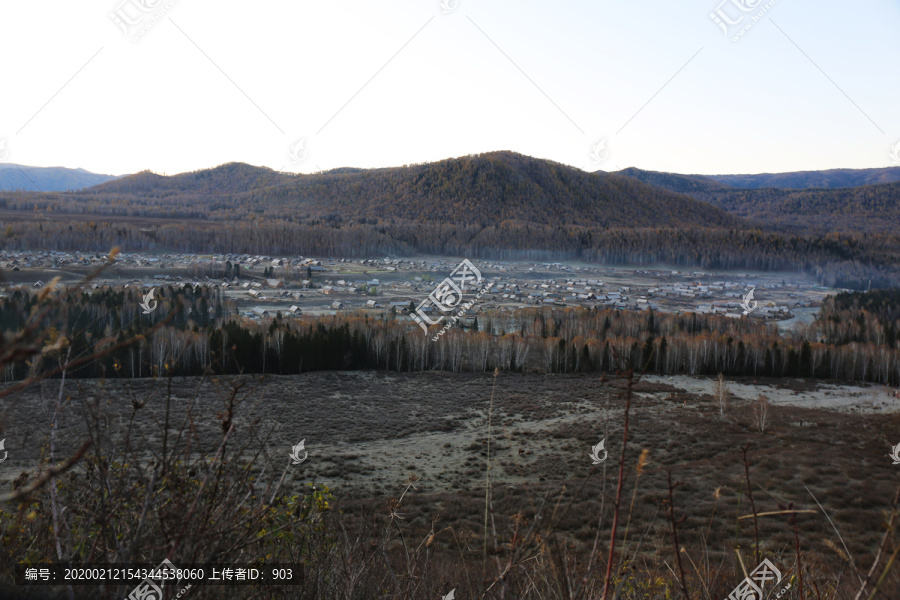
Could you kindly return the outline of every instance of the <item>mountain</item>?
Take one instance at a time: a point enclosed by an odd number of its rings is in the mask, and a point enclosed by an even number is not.
[[[616,174],[634,178],[651,185],[679,193],[694,195],[725,191],[729,190],[732,186],[712,180],[710,177],[701,175],[685,175],[663,172],[648,171],[632,167],[616,171]]]
[[[0,163],[0,191],[18,190],[51,192],[83,189],[115,179],[117,176],[92,173],[83,169],[72,169],[60,167],[34,167],[8,163]]]
[[[108,194],[134,194],[138,195],[153,194],[163,191],[187,194],[212,195],[229,194],[251,191],[255,189],[286,184],[297,176],[290,174],[284,174],[265,167],[258,167],[240,163],[227,163],[215,168],[168,176],[145,171],[115,179],[92,187],[88,192]]]
[[[678,193],[688,194],[696,199],[712,204],[736,216],[770,226],[799,230],[812,227],[819,230],[893,233],[900,224],[900,183],[862,185],[857,187],[794,189],[732,187],[704,176],[662,173],[631,168],[617,172],[629,177]],[[822,181],[828,172],[820,172]],[[870,175],[879,170],[871,169]],[[816,179],[811,175],[806,180]],[[802,174],[780,174],[784,176]]]
[[[834,169],[830,170],[748,175],[714,175],[702,176],[733,187],[754,189],[765,188],[800,189],[821,188],[828,189],[857,187],[889,183],[900,182],[900,166],[893,167],[866,169]]]
[[[147,172],[127,176],[56,200],[55,210],[65,211],[67,203],[100,215],[114,207],[119,212],[124,199],[135,214],[228,219],[254,218],[372,222],[398,220],[484,226],[508,221],[539,224],[614,227],[739,227],[740,220],[686,195],[665,190],[619,174],[589,173],[565,165],[509,152],[494,152],[419,165],[377,169],[340,169],[308,175],[286,174],[234,162],[211,169],[166,177]]]
[[[57,214],[87,214],[101,216],[220,220],[277,220],[299,223],[326,222],[338,227],[343,223],[374,224],[393,221],[483,227],[507,223],[559,226],[622,228],[661,227],[745,228],[751,226],[797,230],[892,233],[900,222],[900,182],[837,188],[829,187],[796,189],[735,187],[717,179],[739,177],[744,183],[769,179],[778,185],[890,179],[899,169],[842,170],[745,176],[710,176],[663,173],[631,168],[613,173],[590,173],[558,163],[509,152],[492,152],[424,164],[378,169],[340,168],[313,174],[292,174],[240,163],[227,163],[214,168],[167,176],[146,171],[110,180],[79,191],[43,195],[18,192],[0,193],[0,206],[14,210],[46,209]],[[24,175],[15,165],[7,165],[0,173]]]
[[[900,183],[892,183],[848,188],[795,190],[767,188],[759,189],[738,189],[702,194],[696,196],[735,215],[768,224],[796,228],[811,227],[826,231],[870,233],[895,233],[900,223]]]
[[[315,174],[290,174],[238,163],[168,177],[144,171],[75,192],[0,192],[0,228],[8,248],[90,249],[103,252],[116,245],[128,252],[149,251],[321,256],[436,255],[540,261],[570,259],[611,264],[699,266],[703,269],[794,270],[812,272],[827,285],[844,287],[893,286],[900,280],[900,239],[893,233],[900,220],[900,183],[833,189],[741,189],[702,176],[661,173],[632,169],[615,173],[589,173],[562,164],[509,152],[492,152],[424,164],[378,169],[342,168]]]

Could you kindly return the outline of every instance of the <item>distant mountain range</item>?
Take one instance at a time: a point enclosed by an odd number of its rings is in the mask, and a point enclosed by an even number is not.
[[[92,173],[83,169],[73,169],[61,167],[36,167],[0,162],[0,191],[22,190],[43,192],[77,190],[93,186],[116,178],[116,176]]]
[[[646,183],[672,189],[671,185],[661,185],[653,181],[654,176],[664,177],[669,176],[680,178],[679,193],[686,193],[733,188],[757,189],[764,188],[791,189],[837,189],[900,182],[900,166],[865,169],[839,169],[777,173],[720,175],[683,175],[668,173],[660,173],[631,168],[616,172],[623,175],[635,176]],[[0,162],[0,191],[20,190],[31,191],[58,191],[79,190],[121,178],[119,176],[93,173],[85,170],[60,167],[36,167]],[[203,188],[204,173],[211,173],[215,169],[208,169],[170,177],[171,183],[163,184],[165,177],[142,171],[144,182],[149,186],[175,187],[189,180],[195,189]],[[272,172],[263,176],[264,168],[259,172],[265,180],[258,180],[256,184],[278,183],[272,180],[288,181],[291,175]],[[328,171],[332,175],[364,173],[371,170],[347,167]],[[710,186],[710,181],[723,185]]]
[[[900,166],[893,167],[864,169],[839,169],[769,174],[741,175],[711,175],[705,177],[733,187],[754,189],[761,188],[801,189],[819,188],[826,189],[844,188],[900,182]]]
[[[562,164],[509,152],[493,152],[418,165],[377,169],[341,169],[310,175],[294,175],[239,163],[166,177],[144,172],[103,183],[78,194],[93,197],[98,208],[129,196],[157,205],[161,213],[178,214],[189,206],[192,215],[207,218],[241,218],[264,214],[268,218],[299,219],[326,218],[333,222],[390,219],[486,226],[506,221],[602,227],[744,227],[763,226],[800,230],[808,228],[831,231],[892,232],[900,222],[900,168],[751,175],[702,176],[654,172],[631,168],[611,173],[590,173]],[[821,187],[791,187],[817,184]],[[762,187],[766,182],[779,187]]]
[[[484,227],[507,221],[553,226],[557,224],[610,227],[689,227],[740,227],[741,220],[688,196],[648,185],[634,178],[613,174],[591,174],[569,166],[509,152],[495,152],[412,166],[366,170],[342,169],[310,175],[287,174],[239,163],[230,163],[211,169],[165,177],[148,172],[123,177],[71,195],[70,201],[89,204],[98,215],[127,197],[131,207],[148,206],[156,214],[213,219],[257,218],[296,220],[324,219],[333,222],[376,222],[383,219]]]
[[[796,229],[812,228],[831,231],[892,232],[900,222],[900,167],[854,170],[849,169],[758,175],[685,175],[629,168],[613,173],[590,173],[562,164],[509,152],[494,152],[411,166],[373,169],[342,168],[310,175],[285,173],[239,163],[165,177],[148,171],[121,177],[95,174],[81,169],[47,168],[0,164],[0,190],[59,192],[71,192],[48,200],[50,210],[86,214],[155,217],[218,219],[262,218],[304,221],[323,218],[333,223],[352,221],[371,223],[386,219],[485,226],[506,222],[595,227],[731,227],[766,226]],[[0,201],[5,208],[32,207],[33,198],[26,201],[17,195]]]

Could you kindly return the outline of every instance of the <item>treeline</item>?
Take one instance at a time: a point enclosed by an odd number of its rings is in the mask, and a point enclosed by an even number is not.
[[[17,289],[0,300],[0,355],[10,344],[6,343],[27,327],[43,333],[43,349],[53,348],[63,339],[65,351],[58,348],[38,354],[36,359],[28,363],[14,362],[7,364],[3,376],[5,381],[21,379],[44,368],[52,369],[64,355],[77,360],[119,345],[128,347],[91,362],[69,375],[76,377],[95,377],[110,376],[123,368],[126,356],[133,367],[129,374],[136,377],[151,376],[154,366],[165,365],[159,359],[159,343],[144,335],[168,332],[173,342],[166,345],[168,354],[189,348],[194,352],[200,351],[208,329],[235,312],[233,303],[227,302],[219,288],[184,285],[179,287],[157,288],[152,312],[146,315],[141,307],[145,291],[139,288],[104,288],[90,289],[72,288],[54,291],[41,300],[39,293]],[[179,337],[175,332],[187,334]]]
[[[897,348],[900,341],[900,289],[876,290],[866,293],[855,292],[843,293],[828,297],[823,303],[816,322],[812,327],[813,334],[818,334],[822,340],[832,344],[846,344],[854,342]]]
[[[831,313],[808,328],[783,334],[775,326],[756,319],[733,319],[712,315],[620,311],[609,309],[525,309],[511,313],[485,313],[467,328],[453,327],[435,343],[407,318],[387,313],[377,317],[346,314],[320,318],[279,316],[263,322],[237,318],[216,289],[185,287],[164,289],[158,309],[148,316],[139,311],[140,292],[128,290],[68,291],[57,309],[44,317],[45,347],[54,348],[38,363],[10,365],[4,375],[6,380],[20,379],[55,364],[63,352],[74,358],[105,350],[108,354],[69,372],[70,377],[139,377],[217,373],[256,373],[293,374],[316,370],[381,369],[403,371],[486,371],[494,369],[556,373],[610,372],[631,366],[662,374],[792,377],[865,381],[896,385],[900,382],[900,352],[895,342],[885,340],[826,342]],[[37,314],[38,303],[34,295],[19,291],[0,302],[0,325],[6,338],[22,328],[25,315]],[[869,314],[866,318],[874,325],[878,318]]]
[[[114,222],[17,222],[0,225],[0,248],[16,250],[39,248],[58,251],[105,251],[117,245],[127,252],[204,252],[276,255],[367,257],[382,255],[410,256],[419,253],[468,257],[478,259],[553,261],[575,259],[604,264],[655,265],[660,264],[716,270],[802,271],[816,276],[824,286],[853,289],[897,286],[900,281],[900,239],[890,234],[861,236],[837,234],[803,236],[751,230],[683,228],[588,228],[572,226],[543,226],[513,221],[487,226],[401,222],[373,224],[326,223],[307,224],[249,219],[218,224],[202,222],[194,226],[172,223],[152,228]]]

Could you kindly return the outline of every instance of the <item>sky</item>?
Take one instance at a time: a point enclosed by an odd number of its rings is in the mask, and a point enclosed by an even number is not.
[[[308,173],[342,167],[392,167],[505,149],[594,171],[631,167],[681,173],[719,174],[900,166],[900,78],[897,71],[900,1],[870,0],[862,5],[826,0],[645,0],[539,1],[459,0],[324,1],[314,0],[80,0],[2,0],[0,10],[0,161],[37,166],[64,166],[117,175],[147,170],[171,175],[237,161],[284,171]]]

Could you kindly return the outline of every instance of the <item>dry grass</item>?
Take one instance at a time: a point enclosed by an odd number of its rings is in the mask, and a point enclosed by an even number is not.
[[[581,376],[504,374],[496,378],[490,438],[487,425],[493,377],[466,374],[320,373],[291,377],[67,382],[54,443],[56,457],[70,456],[87,437],[94,442],[84,462],[26,502],[6,504],[0,517],[4,574],[15,560],[57,559],[56,536],[65,555],[83,560],[159,562],[168,553],[175,564],[211,559],[297,561],[306,564],[307,582],[296,589],[194,588],[189,597],[438,598],[454,587],[458,598],[475,597],[488,588],[487,597],[598,598],[602,589],[622,439],[623,383]],[[764,436],[749,402],[730,411],[723,420],[714,396],[694,396],[665,384],[636,384],[623,469],[625,489],[611,587],[622,598],[662,598],[686,593],[693,598],[724,598],[744,576],[735,549],[748,570],[754,568],[755,522],[759,532],[759,553],[790,575],[802,555],[804,587],[810,598],[852,598],[869,568],[884,543],[876,580],[894,551],[893,533],[884,538],[895,486],[887,442],[896,430],[898,417],[856,415],[771,405]],[[0,472],[6,479],[34,480],[48,464],[49,434],[58,382],[46,382],[22,394],[8,412],[3,434],[12,453]],[[289,448],[305,437],[309,458],[301,466],[287,468]],[[595,467],[587,454],[605,436],[611,459]],[[670,498],[681,552],[675,554],[669,508],[668,472],[679,483]],[[882,598],[898,598],[900,583],[891,571],[881,586]],[[55,536],[49,489],[54,489],[64,516]],[[485,471],[489,439],[492,469],[489,502],[485,505]],[[796,514],[796,532],[778,507],[817,511]],[[748,474],[758,519],[752,519],[747,492]],[[589,569],[590,556],[599,546],[601,559]],[[748,446],[746,473],[740,451]]]

